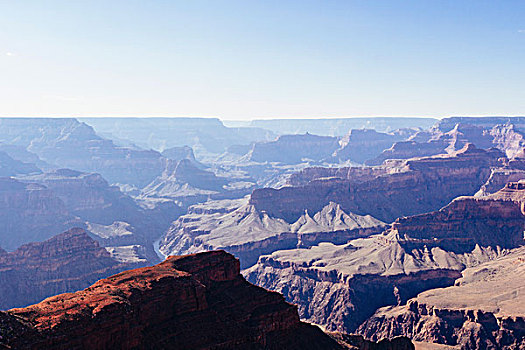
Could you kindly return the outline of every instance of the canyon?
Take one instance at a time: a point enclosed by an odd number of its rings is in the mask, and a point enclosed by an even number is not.
[[[178,348],[266,348],[293,347],[330,348],[392,349],[413,347],[407,338],[417,341],[416,346],[517,349],[523,342],[520,280],[525,226],[525,151],[523,118],[494,118],[407,119],[367,118],[352,120],[313,120],[309,122],[255,121],[251,124],[187,118],[33,119],[0,119],[0,281],[0,308],[23,307],[0,313],[0,346],[39,348],[113,348],[117,339],[124,348]],[[227,269],[228,277],[215,282],[194,269],[203,264],[216,275]],[[86,332],[100,332],[97,339],[86,340]],[[99,330],[90,322],[106,325]],[[189,321],[203,324],[190,328]]]

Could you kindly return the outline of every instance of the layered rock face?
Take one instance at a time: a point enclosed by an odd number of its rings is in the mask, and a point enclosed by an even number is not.
[[[300,322],[295,307],[285,302],[282,296],[247,283],[240,274],[238,261],[225,252],[217,251],[188,256],[171,257],[159,265],[124,272],[100,281],[83,291],[51,297],[38,304],[20,309],[14,309],[2,314],[1,343],[14,348],[47,349],[269,349],[347,349],[316,327]],[[391,342],[384,349],[413,349],[410,341]]]
[[[380,309],[368,320],[359,327],[359,332],[371,339],[404,335],[419,341],[461,346],[462,349],[521,349],[525,347],[525,287],[523,283],[525,279],[525,248],[521,247],[509,254],[500,258],[463,271],[462,276],[455,285],[447,288],[430,290],[420,294],[405,305]]]
[[[322,242],[345,243],[350,239],[361,237],[366,237],[372,234],[381,232],[385,226],[384,223],[370,216],[362,216],[344,212],[337,203],[330,203],[321,210],[313,215],[305,212],[295,223],[290,224],[281,219],[270,217],[267,213],[258,211],[244,200],[218,202],[216,208],[209,203],[190,207],[188,214],[182,216],[174,222],[160,243],[160,250],[167,255],[192,253],[206,250],[223,249],[239,257],[243,268],[253,265],[261,254],[268,254],[278,250],[312,246]]]
[[[398,305],[428,289],[451,286],[460,275],[460,270],[491,260],[508,253],[509,249],[523,246],[523,233],[525,229],[525,182],[511,183],[496,193],[482,198],[460,197],[441,210],[426,214],[398,219],[384,234],[351,241],[343,245],[322,243],[309,249],[299,249],[281,250],[259,258],[258,263],[244,272],[249,281],[263,287],[283,293],[287,300],[297,304],[301,318],[324,326],[328,329],[349,332],[353,331],[380,307],[388,305]]]
[[[409,246],[412,244],[419,245],[423,243],[428,247],[440,247],[446,250],[453,251],[460,253],[468,252],[474,249],[476,245],[485,246],[498,246],[504,248],[516,248],[524,243],[525,219],[524,205],[525,201],[525,182],[509,183],[501,190],[493,194],[483,197],[459,197],[445,207],[435,212],[397,219],[392,225],[392,229],[405,239],[405,244]]]
[[[498,150],[480,150],[469,144],[461,150],[450,155],[428,157],[388,163],[380,171],[357,170],[359,181],[347,179],[352,177],[352,169],[345,173],[343,177],[326,177],[325,172],[331,176],[335,170],[318,168],[317,177],[303,185],[295,187],[286,187],[279,189],[258,189],[251,194],[250,203],[258,210],[267,212],[270,216],[282,218],[289,222],[294,222],[304,211],[317,212],[329,202],[332,201],[340,204],[343,210],[361,215],[369,214],[385,222],[390,222],[399,217],[433,211],[443,206],[459,195],[474,195],[490,176],[491,167],[497,167],[501,164],[499,160],[504,155]],[[372,173],[370,178],[363,176],[363,172]],[[295,181],[299,183],[304,182],[296,177]]]
[[[10,253],[0,251],[0,309],[4,309],[32,304],[52,295],[82,289],[99,279],[131,267],[138,266],[137,264],[122,264],[112,258],[108,252],[95,241],[89,237],[85,231],[77,228],[58,235],[44,242],[27,244]]]
[[[440,249],[429,251],[424,249],[406,250],[395,236],[373,236],[365,239],[352,240],[345,245],[336,245],[329,243],[322,243],[309,249],[282,250],[259,258],[258,263],[244,272],[245,277],[254,284],[282,293],[288,301],[297,304],[301,318],[307,321],[322,325],[331,331],[352,332],[379,307],[403,303],[410,298],[427,289],[449,286],[460,276],[459,270],[470,260],[483,259],[487,256],[497,256],[497,251],[480,251],[470,255],[461,255],[451,254]]]
[[[287,135],[281,136],[275,141],[260,143],[255,143],[249,154],[249,160],[257,162],[277,162],[289,164],[300,163],[305,159],[319,161],[332,155],[335,150],[339,148],[338,138],[333,137],[313,135],[308,133],[303,135]]]
[[[24,243],[35,241],[40,241],[48,238],[71,227],[83,224],[79,219],[68,211],[63,201],[59,198],[51,191],[42,185],[31,183],[23,183],[11,178],[0,178],[0,221],[1,225],[0,236],[0,246],[8,250],[12,250]]]

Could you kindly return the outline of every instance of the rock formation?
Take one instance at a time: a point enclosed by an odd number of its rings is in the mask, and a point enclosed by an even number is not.
[[[53,192],[42,185],[34,183],[24,183],[11,178],[0,178],[0,246],[8,250],[13,250],[22,244],[34,241],[39,241],[47,239],[56,234],[64,231],[74,226],[82,225],[82,221],[68,211],[63,201],[54,194]]]
[[[146,252],[146,256],[153,262],[157,262],[157,257],[151,245],[153,241],[166,232],[172,220],[180,214],[180,208],[174,205],[149,209],[139,206],[134,199],[120,191],[119,187],[110,185],[101,175],[93,173],[85,173],[69,169],[59,169],[36,175],[21,176],[16,179],[26,186],[18,190],[34,200],[36,191],[27,188],[41,188],[41,192],[46,192],[56,201],[47,205],[41,201],[33,205],[57,212],[55,217],[48,215],[44,212],[37,216],[33,217],[27,211],[31,209],[28,203],[21,202],[10,209],[11,213],[18,216],[23,223],[15,227],[18,232],[17,241],[18,245],[10,244],[4,246],[10,249],[14,249],[20,244],[47,239],[51,236],[74,226],[78,226],[89,229],[92,236],[98,240],[101,245],[116,247],[121,246],[140,245]],[[53,231],[46,226],[27,226],[33,219],[49,219],[51,228],[56,227]],[[0,241],[10,239],[12,231],[6,230],[0,230]],[[119,228],[128,225],[127,234],[123,235]],[[69,215],[72,219],[65,221],[60,219]]]
[[[86,287],[97,280],[128,268],[139,266],[141,264],[124,264],[117,261],[82,229],[76,228],[55,236],[44,242],[27,244],[10,253],[0,251],[0,309],[24,306],[40,301],[45,298],[60,293],[75,291]]]
[[[255,265],[243,272],[249,281],[265,288],[283,293],[287,300],[298,305],[300,316],[304,319],[324,326],[329,330],[352,332],[381,306],[404,304],[407,300],[428,289],[451,286],[465,268],[491,260],[508,253],[509,249],[523,246],[523,233],[525,229],[525,183],[510,183],[503,189],[494,194],[482,198],[460,197],[439,211],[398,219],[384,234],[350,241],[342,245],[323,243],[308,249],[293,249],[277,251],[269,255],[261,256]]]
[[[394,117],[373,117],[371,118],[352,118],[308,119],[276,119],[254,120],[250,123],[250,126],[268,129],[280,135],[287,134],[300,134],[309,133],[327,136],[344,136],[350,129],[374,129],[379,132],[392,132],[393,130],[405,128],[417,128],[428,129],[440,120],[432,118],[416,118]]]
[[[128,184],[143,187],[149,183],[162,172],[165,160],[158,152],[116,146],[111,140],[105,139],[96,134],[91,127],[72,118],[0,118],[0,141],[6,143],[23,147],[39,156],[42,160],[59,167],[69,168],[81,171],[99,173],[111,183]]]
[[[14,348],[47,349],[207,349],[413,349],[413,345],[405,338],[373,344],[356,337],[337,336],[337,340],[325,334],[317,327],[299,321],[295,306],[285,302],[282,296],[247,283],[239,273],[239,262],[230,255],[221,251],[169,258],[159,265],[127,271],[99,281],[83,291],[55,296],[30,307],[15,309],[0,314],[0,344]],[[362,343],[356,347],[350,346],[357,341]]]
[[[521,349],[525,347],[525,287],[523,283],[525,279],[525,247],[521,247],[498,259],[464,270],[461,277],[454,286],[442,289],[433,289],[420,294],[405,305],[380,309],[368,320],[359,327],[359,332],[371,339],[404,335],[419,341],[461,346],[462,349]]]
[[[254,206],[247,204],[245,200],[211,202],[190,207],[188,214],[182,216],[174,222],[160,244],[161,251],[167,255],[184,254],[208,250],[223,249],[237,256],[240,260],[243,268],[253,265],[261,254],[268,254],[277,250],[311,246],[322,242],[345,243],[350,239],[368,236],[372,234],[381,232],[384,227],[384,223],[370,216],[362,216],[344,212],[338,204],[332,202],[313,215],[306,212],[294,223],[290,224],[281,219],[270,217],[267,213],[256,210]]]
[[[338,139],[334,137],[324,136],[319,136],[306,133],[303,135],[285,135],[281,136],[275,141],[255,143],[249,154],[249,160],[257,162],[278,162],[287,164],[302,163],[305,159],[313,161],[320,161],[331,156],[339,147]]]
[[[368,214],[385,222],[391,222],[398,217],[417,214],[436,210],[445,205],[457,196],[475,194],[490,176],[492,167],[498,167],[502,164],[499,159],[504,156],[500,151],[492,149],[487,151],[479,149],[470,144],[461,150],[450,155],[427,157],[387,163],[378,170],[360,169],[351,168],[346,170],[339,170],[317,168],[317,173],[312,180],[312,172],[308,173],[309,179],[305,181],[297,178],[293,181],[304,185],[274,189],[267,188],[254,190],[249,201],[257,210],[267,212],[269,216],[281,218],[289,222],[295,222],[304,211],[317,212],[331,201],[339,203],[344,211],[362,215]],[[357,179],[352,177],[354,172],[358,174]],[[334,172],[342,176],[333,176]]]
[[[524,243],[525,219],[525,182],[509,183],[501,190],[493,194],[483,197],[460,197],[454,200],[448,205],[438,211],[415,216],[399,218],[392,225],[392,230],[404,239],[406,245],[419,245],[423,243],[428,247],[439,247],[449,251],[460,253],[472,251],[476,246],[489,246],[505,248],[516,248]]]
[[[249,194],[253,190],[254,184],[250,182],[236,181],[234,179],[217,176],[211,171],[205,170],[197,163],[189,159],[184,159],[177,161],[168,161],[163,173],[141,191],[138,198],[143,201],[150,203],[165,201],[174,201],[181,206],[185,208],[195,203],[204,202],[209,199],[239,198]]]
[[[450,117],[441,119],[436,125],[437,129],[443,132],[447,132],[453,129],[458,123],[467,124],[484,128],[485,129],[490,129],[497,125],[513,124],[520,129],[525,130],[525,117]]]
[[[462,148],[468,143],[473,143],[477,148],[487,149],[493,147],[497,148],[504,152],[510,158],[514,157],[525,145],[524,130],[521,118],[496,119],[488,123],[479,120],[475,119],[457,119],[458,123],[452,127],[445,121],[428,131],[423,131],[416,134],[407,140],[397,142],[390,148],[385,150],[377,157],[366,162],[367,165],[377,165],[381,164],[388,159],[404,159],[441,154],[449,154]],[[494,125],[494,121],[502,121],[503,123]]]
[[[144,118],[116,118],[106,117],[104,118],[79,118],[79,120],[91,125],[98,132],[103,132],[120,139],[129,140],[141,147],[148,149],[163,150],[175,147],[190,146],[199,155],[219,154],[225,151],[227,147],[236,144],[249,144],[255,141],[266,141],[275,138],[275,134],[270,131],[255,127],[226,127],[218,118],[183,118],[179,117],[171,118],[167,117],[157,118],[148,117]]]
[[[182,146],[180,147],[173,147],[166,149],[160,153],[164,156],[164,157],[175,161],[179,161],[184,159],[188,159],[192,161],[196,162],[195,156],[192,148],[188,146]]]
[[[373,129],[352,129],[349,133],[342,138],[340,142],[340,149],[336,150],[334,154],[334,159],[343,162],[350,160],[355,163],[365,163],[367,160],[376,158],[382,151],[391,147],[396,142],[407,139],[409,135],[398,133],[382,133],[378,132]]]

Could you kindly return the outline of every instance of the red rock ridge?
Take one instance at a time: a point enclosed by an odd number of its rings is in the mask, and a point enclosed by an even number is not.
[[[233,349],[376,349],[414,349],[407,337],[378,345],[358,339],[358,346],[353,347],[342,339],[335,340],[316,327],[300,322],[295,306],[285,302],[283,296],[249,284],[240,274],[239,261],[223,250],[169,258],[158,265],[127,271],[99,281],[83,291],[55,296],[29,307],[10,310],[6,313],[0,313],[0,344],[18,349]]]

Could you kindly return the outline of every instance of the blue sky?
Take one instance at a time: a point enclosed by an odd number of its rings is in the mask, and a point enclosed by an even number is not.
[[[302,0],[298,1],[198,1],[132,1],[56,1],[0,0],[0,116],[217,116],[224,119],[244,119],[281,117],[409,116],[486,115],[525,115],[525,1],[405,1]]]

